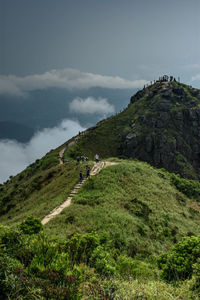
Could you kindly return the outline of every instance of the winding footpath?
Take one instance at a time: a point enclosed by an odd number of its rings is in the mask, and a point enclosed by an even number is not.
[[[80,188],[84,183],[87,179],[85,178],[80,184],[80,182],[76,184],[68,197],[61,205],[55,208],[46,216],[41,221],[43,225],[47,224],[48,222],[62,212],[62,210],[70,205],[72,200],[73,196],[77,194]],[[101,162],[95,163],[90,173],[90,176],[93,176],[97,174],[104,168],[111,165],[118,164],[116,162],[102,161]],[[63,162],[62,158],[66,148],[63,148],[59,153],[59,158],[60,164],[63,164]]]

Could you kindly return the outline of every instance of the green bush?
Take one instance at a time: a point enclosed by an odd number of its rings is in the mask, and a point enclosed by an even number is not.
[[[46,155],[42,161],[41,165],[41,169],[44,170],[48,169],[58,164],[58,158],[54,155]]]
[[[200,184],[198,181],[194,180],[190,180],[182,178],[178,174],[168,173],[170,177],[171,182],[177,189],[188,197],[191,198],[195,198],[198,200],[200,200]]]
[[[51,268],[51,264],[54,259],[58,256],[59,252],[59,247],[57,243],[50,240],[48,238],[44,233],[40,233],[30,240],[30,246],[32,250],[34,256],[32,261],[29,267],[32,273],[37,274],[38,272],[47,268]]]
[[[38,299],[42,299],[39,295],[39,290],[35,287],[33,286],[32,282],[24,271],[23,266],[19,261],[10,257],[6,255],[1,255],[0,258],[0,290],[1,292],[0,299],[25,299],[29,300]]]
[[[93,252],[92,256],[91,257],[90,264],[95,268],[97,272],[103,275],[110,276],[115,274],[116,272],[116,263],[110,252],[106,251],[102,246],[98,246]]]
[[[36,299],[61,299],[65,300],[72,299],[76,300],[81,298],[80,289],[81,278],[81,273],[76,265],[72,265],[69,258],[69,254],[63,251],[63,245],[51,240],[43,233],[36,234],[30,236],[25,234],[21,231],[12,229],[7,227],[0,226],[0,247],[1,251],[0,256],[0,288],[1,292],[0,299],[25,299],[29,300]],[[87,242],[92,241],[93,239],[88,237]]]
[[[83,235],[77,234],[76,234],[66,241],[65,245],[65,249],[69,254],[69,256],[73,264],[77,264],[81,262],[88,263],[93,252],[96,247],[100,245],[100,240],[99,236],[95,233],[87,233]]]
[[[193,271],[195,282],[195,287],[194,285],[195,289],[196,289],[200,290],[200,258],[198,258],[197,261],[193,266]]]
[[[117,270],[118,274],[124,277],[128,277],[131,276],[135,278],[142,278],[142,279],[151,277],[150,278],[154,277],[154,273],[153,269],[150,265],[145,262],[139,261],[125,255],[120,255],[117,259]]]
[[[34,234],[38,233],[42,230],[43,226],[40,220],[41,219],[36,218],[32,216],[28,216],[19,226],[19,227],[24,234]]]
[[[160,255],[158,259],[158,265],[161,270],[162,268],[162,277],[167,280],[184,280],[191,277],[193,273],[193,264],[197,262],[197,261],[200,256],[200,237],[190,236],[192,237],[185,237],[178,243],[172,248],[172,250],[165,254]]]
[[[23,245],[23,238],[21,232],[17,230],[11,230],[9,227],[8,229],[2,232],[1,233],[0,238],[1,246],[1,250],[9,255],[15,256]]]

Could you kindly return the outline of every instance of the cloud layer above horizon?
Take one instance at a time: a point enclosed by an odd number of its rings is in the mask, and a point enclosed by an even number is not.
[[[29,143],[25,144],[19,143],[13,140],[5,140],[0,141],[0,154],[1,152],[0,161],[0,167],[1,165],[0,174],[0,183],[1,183],[8,179],[10,175],[15,175],[20,172],[37,159],[38,159],[45,155],[49,151],[59,146],[76,134],[80,131],[85,130],[79,123],[68,119],[62,121],[59,125],[53,128],[46,128],[41,131],[37,132],[30,141]]]
[[[94,87],[110,88],[115,89],[119,89],[140,88],[144,86],[148,81],[142,79],[133,81],[122,78],[118,76],[106,76],[97,74],[82,72],[78,70],[74,69],[67,68],[62,70],[53,70],[46,72],[42,74],[37,74],[21,77],[14,75],[0,75],[0,94],[5,95],[22,97],[26,97],[30,91],[52,88],[75,89],[86,89]]]
[[[93,97],[88,97],[85,99],[83,99],[79,97],[77,97],[69,104],[70,112],[78,114],[92,114],[105,115],[116,112],[114,106],[109,103],[107,99],[103,98],[100,98],[96,99]]]

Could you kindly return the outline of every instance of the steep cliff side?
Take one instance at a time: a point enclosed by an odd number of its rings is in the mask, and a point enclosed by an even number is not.
[[[138,106],[139,102],[142,102],[144,111],[140,111],[133,116],[132,128],[132,132],[127,135],[123,143],[123,154],[128,157],[134,157],[148,162],[158,167],[163,167],[169,171],[178,172],[182,175],[188,177],[194,177],[198,176],[200,165],[200,91],[191,87],[174,82],[159,82],[139,92],[131,98],[131,105]]]

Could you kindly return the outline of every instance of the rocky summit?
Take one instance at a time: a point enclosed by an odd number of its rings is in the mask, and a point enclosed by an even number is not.
[[[144,88],[131,97],[129,106],[122,112],[112,117],[98,123],[95,127],[91,128],[84,133],[79,140],[76,146],[76,151],[83,152],[90,156],[98,152],[101,157],[105,157],[116,156],[126,158],[136,158],[140,160],[145,161],[157,167],[166,169],[171,172],[179,173],[181,176],[193,179],[199,179],[200,161],[200,90],[191,87],[175,81],[159,80]]]
[[[136,102],[140,101],[145,102],[145,108],[143,114],[133,116],[134,120],[132,124],[132,132],[126,136],[123,147],[123,152],[125,156],[141,159],[159,167],[163,167],[168,170],[178,172],[182,175],[191,177],[199,173],[200,163],[200,91],[191,87],[173,82],[163,82],[155,84],[140,91],[131,98],[131,105],[137,105]]]

